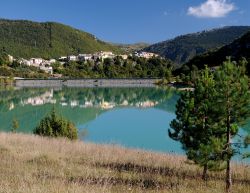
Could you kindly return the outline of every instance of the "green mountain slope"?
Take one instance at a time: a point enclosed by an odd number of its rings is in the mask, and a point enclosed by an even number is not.
[[[26,58],[35,57],[42,57],[44,58],[57,57],[69,54],[86,53],[92,53],[98,51],[107,51],[120,52],[120,49],[118,47],[99,40],[94,36],[90,34],[59,23],[49,22],[41,23],[29,21],[21,20],[8,20],[0,19],[0,50],[5,51],[10,54],[16,57],[22,57]]]
[[[150,44],[142,42],[141,43],[129,44],[113,44],[117,46],[127,53],[131,53],[142,50],[143,49],[149,46]]]
[[[193,65],[197,66],[199,68],[204,68],[204,65],[208,65],[210,67],[217,66],[221,64],[225,60],[227,56],[231,56],[232,60],[238,61],[239,60],[243,57],[247,59],[248,63],[248,69],[250,69],[250,32],[248,32],[240,38],[236,40],[230,44],[223,47],[217,50],[218,51],[208,52],[199,56],[197,56],[188,62],[185,66],[191,67]],[[250,71],[247,72],[250,73]]]
[[[168,58],[178,64],[182,64],[187,62],[195,56],[202,54],[210,50],[218,49],[219,48],[232,42],[244,34],[250,31],[250,26],[230,26],[232,27],[227,27],[206,31],[201,32],[197,33],[189,34],[177,37],[175,39],[158,43],[150,46],[143,50],[146,51],[153,52],[159,54],[164,57]]]

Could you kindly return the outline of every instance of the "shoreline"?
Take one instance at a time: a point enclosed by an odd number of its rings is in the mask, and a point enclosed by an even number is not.
[[[15,86],[18,87],[64,87],[62,86],[71,87],[155,87],[158,79],[18,79],[16,80],[15,81]]]
[[[166,85],[158,85],[158,83],[160,79],[158,78],[151,78],[153,79],[148,78],[142,79],[144,78],[130,78],[132,79],[126,78],[106,79],[96,78],[98,79],[92,78],[87,78],[85,79],[16,79],[14,84],[13,85],[18,88],[60,88],[64,87],[73,88],[123,88],[128,88],[138,87],[136,88],[145,87],[166,87],[173,88],[179,91],[193,91],[193,88],[189,87],[180,87],[178,86],[183,84],[178,84],[174,85],[170,83]]]

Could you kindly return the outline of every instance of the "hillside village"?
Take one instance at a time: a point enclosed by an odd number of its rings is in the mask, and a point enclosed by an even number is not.
[[[102,61],[105,59],[110,58],[114,58],[118,56],[125,60],[127,59],[129,55],[122,55],[117,55],[112,52],[108,51],[100,51],[102,52],[97,52],[93,54],[82,54],[74,55],[62,56],[56,59],[51,59],[47,60],[42,58],[37,58],[23,59],[25,58],[16,59],[12,56],[8,54],[9,62],[11,63],[15,61],[20,64],[36,67],[44,71],[49,74],[53,75],[53,69],[52,64],[58,62],[62,65],[63,65],[67,62],[75,61],[76,62],[96,61],[100,60]],[[148,52],[136,52],[132,54],[129,54],[134,56],[148,59],[155,57],[160,57],[157,54]]]

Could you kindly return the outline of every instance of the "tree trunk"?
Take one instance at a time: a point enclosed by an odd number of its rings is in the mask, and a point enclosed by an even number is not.
[[[208,168],[207,164],[205,164],[203,170],[202,179],[205,181],[207,181],[207,174]]]
[[[229,158],[227,162],[226,178],[226,192],[229,193],[231,192],[232,188],[232,183],[231,168],[231,162]]]
[[[228,150],[227,156],[227,160],[226,177],[226,192],[229,193],[231,192],[232,188],[232,183],[231,166],[231,128],[230,121],[231,117],[230,116],[230,112],[228,112],[227,125],[227,152]]]

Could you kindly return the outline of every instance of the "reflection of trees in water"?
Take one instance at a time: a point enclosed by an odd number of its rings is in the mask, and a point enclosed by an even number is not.
[[[29,88],[17,89],[13,87],[10,87],[12,88],[0,90],[0,112],[4,112],[9,111],[10,107],[13,105],[15,106],[21,103],[21,101],[22,101],[28,98],[33,97],[39,96],[46,92],[49,89],[42,88],[44,89],[31,89]]]
[[[13,117],[16,117],[20,122],[20,131],[27,132],[31,132],[38,123],[51,109],[52,105],[51,101],[56,101],[55,105],[61,115],[72,121],[77,125],[86,123],[96,118],[96,117],[107,110],[100,108],[100,105],[93,108],[89,106],[85,108],[81,108],[80,104],[83,104],[87,101],[93,101],[93,103],[98,104],[103,101],[106,101],[110,103],[115,103],[117,107],[126,100],[128,104],[123,104],[123,106],[131,106],[142,101],[149,101],[158,102],[157,107],[175,95],[173,90],[157,88],[73,88],[51,89],[38,88],[34,89],[29,88],[14,90],[6,90],[0,91],[0,109],[1,121],[0,130],[8,130]],[[65,106],[62,106],[62,101],[69,104],[73,101],[79,101],[79,105],[73,107],[69,105]],[[36,103],[36,105],[32,106],[33,100],[44,100],[43,103]],[[12,106],[13,104],[13,108],[9,108]]]
[[[57,102],[57,106],[61,106],[62,101],[69,104],[73,101],[77,101],[80,103],[77,105],[83,104],[88,101],[92,101],[94,105],[95,104],[99,104],[104,101],[111,103],[113,103],[117,106],[121,105],[126,106],[136,106],[137,103],[148,101],[154,102],[156,104],[156,108],[173,113],[174,113],[176,101],[178,100],[179,96],[173,89],[167,88],[65,88],[59,89],[37,88],[29,88],[17,89],[12,88],[5,90],[7,89],[0,90],[0,113],[9,112],[13,108],[17,108],[25,105],[24,101],[27,101],[27,99],[39,97],[48,97],[46,93],[54,93],[50,97]],[[63,112],[67,117],[71,117],[73,120],[72,114],[74,114],[77,121],[81,119],[82,111],[79,111],[79,115],[70,105]],[[247,125],[244,126],[244,130],[250,133],[250,120]],[[91,115],[91,119],[97,111],[100,113],[98,109],[93,109],[93,113],[87,113]],[[84,118],[86,115],[86,120],[89,120],[88,116],[85,112]],[[127,104],[123,103],[127,100]],[[91,110],[89,108],[88,112]],[[45,107],[49,109],[49,107]]]
[[[74,106],[76,106],[85,104],[90,101],[93,105],[97,105],[105,101],[106,102],[114,104],[116,106],[122,105],[125,106],[136,106],[136,104],[143,102],[151,102],[154,104],[160,104],[172,97],[174,95],[174,91],[168,88],[66,88],[54,90],[54,89],[39,88],[35,89],[27,88],[16,90],[15,89],[7,90],[0,91],[0,111],[6,111],[10,110],[10,106],[26,105],[29,104],[35,105],[33,100],[41,100],[41,102],[36,105],[41,105],[46,103],[50,103],[52,100],[58,103],[63,102],[66,104],[71,104],[74,102],[78,104]],[[51,92],[53,94],[47,94]]]
[[[116,105],[124,105],[124,101],[125,101],[129,104],[127,105],[133,106],[138,103],[140,102],[151,101],[156,103],[161,103],[170,98],[174,95],[174,91],[168,88],[162,89],[164,88],[92,88],[74,89],[68,88],[61,91],[56,91],[54,92],[54,96],[59,99],[61,97],[63,97],[65,102],[75,101],[79,101],[82,103],[88,102],[90,101],[94,104],[99,104],[104,101],[111,103],[113,103]]]

